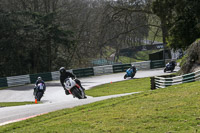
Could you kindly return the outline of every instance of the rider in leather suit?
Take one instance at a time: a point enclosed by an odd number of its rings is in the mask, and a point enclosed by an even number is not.
[[[64,83],[65,79],[71,77],[73,80],[74,78],[74,80],[83,90],[84,91],[85,90],[81,84],[80,80],[76,79],[75,80],[75,75],[67,71],[66,70],[64,67],[62,67],[59,69],[60,73],[60,82],[63,87],[65,91],[66,96],[67,95],[71,94],[69,92],[65,87]]]

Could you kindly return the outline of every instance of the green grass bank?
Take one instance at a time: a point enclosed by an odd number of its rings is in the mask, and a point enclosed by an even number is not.
[[[193,82],[189,83],[172,86],[162,89],[151,91],[145,91],[141,93],[122,97],[105,100],[86,105],[54,112],[19,122],[1,126],[0,131],[2,133],[10,132],[21,133],[25,133],[29,132],[34,133],[38,132],[49,133],[101,133],[105,132],[118,133],[200,133],[200,92],[199,85],[200,87],[200,82]],[[140,86],[144,86],[141,83]]]
[[[98,86],[91,88],[93,89],[87,90],[86,89],[86,94],[90,96],[96,97],[103,96],[118,94],[134,92],[147,91],[151,90],[150,89],[150,78],[148,78],[134,79],[136,78],[128,80],[118,82],[108,83],[110,84],[105,84]]]

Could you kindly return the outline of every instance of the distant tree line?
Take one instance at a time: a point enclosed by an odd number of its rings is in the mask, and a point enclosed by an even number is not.
[[[97,58],[104,58],[105,54],[105,49],[109,50],[111,48],[115,49],[115,61],[117,62],[119,58],[119,53],[120,49],[135,46],[141,45],[144,39],[148,37],[150,27],[156,27],[157,29],[155,36],[160,29],[162,32],[163,42],[168,44],[172,49],[186,49],[195,39],[200,37],[200,2],[196,0],[111,0],[0,0],[0,77],[27,74],[44,72],[57,71],[59,67],[64,66],[68,69],[74,68],[89,67],[91,66],[90,61]]]
[[[153,2],[152,9],[153,13],[157,15],[160,19],[163,36],[163,42],[168,44],[171,48],[176,49],[186,49],[198,38],[200,38],[200,1],[198,0],[156,0]]]
[[[115,48],[117,53],[121,48],[133,45],[139,45],[141,41],[148,36],[148,14],[139,11],[144,10],[149,6],[150,1],[140,1],[136,0],[130,1],[126,1],[120,0],[116,1],[108,0],[1,0],[0,3],[0,77],[35,73],[57,71],[59,67],[64,66],[68,69],[73,68],[90,67],[90,59],[100,58],[104,56],[104,49],[108,46]]]

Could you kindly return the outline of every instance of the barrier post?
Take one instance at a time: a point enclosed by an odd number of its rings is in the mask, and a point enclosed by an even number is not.
[[[155,84],[155,78],[154,77],[150,77],[151,81],[150,79],[151,85],[151,90],[155,90],[156,89]]]

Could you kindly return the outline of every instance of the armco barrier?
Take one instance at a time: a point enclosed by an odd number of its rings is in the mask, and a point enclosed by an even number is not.
[[[110,73],[125,72],[126,70],[127,69],[131,67],[131,64],[134,64],[138,70],[146,69],[150,69],[150,61],[145,61],[143,62],[136,62],[129,64],[112,65],[100,66],[95,67],[91,68],[78,69],[72,70],[66,70],[73,73],[78,77],[82,77],[98,75]],[[38,76],[42,77],[44,81],[59,80],[60,75],[59,71],[54,71],[56,72],[52,72],[33,74],[27,75],[15,76],[4,78],[0,78],[0,87],[5,87],[10,86],[21,85],[29,83],[35,83],[37,79]],[[157,64],[162,64],[162,61],[153,61],[154,65]],[[163,67],[163,65],[156,65],[156,68],[161,67]],[[187,79],[187,76],[185,76],[184,79]]]
[[[141,62],[137,62],[131,63],[133,65],[139,70],[145,70],[150,69],[150,61],[145,61]]]
[[[121,72],[125,72],[127,69],[131,67],[131,64],[123,64],[119,65],[113,65],[113,73]]]
[[[30,79],[31,83],[35,83],[38,77],[43,77],[41,78],[45,81],[51,81],[52,79],[52,77],[51,72],[47,72],[49,73],[42,73],[34,74],[30,74]]]
[[[112,65],[104,65],[106,66],[101,66],[93,67],[94,73],[94,75],[101,75],[109,73],[113,73],[113,70]]]
[[[8,86],[7,82],[7,78],[0,78],[0,87],[7,87]]]
[[[81,77],[94,76],[94,72],[93,68],[85,68],[83,69],[77,69],[73,70],[73,74],[77,75],[75,76],[77,77]]]
[[[51,72],[52,80],[59,80],[60,78],[60,72],[58,71],[53,71],[55,72]],[[73,73],[72,70],[73,69],[69,70],[66,71]]]
[[[11,86],[22,85],[29,84],[30,82],[31,84],[29,75],[20,75],[22,76],[17,76],[7,77],[7,83],[9,87]]]
[[[165,59],[165,64],[166,64],[172,60],[170,59]]]
[[[163,60],[153,60],[155,61],[151,61],[150,64],[150,69],[158,68],[165,67],[165,61]]]
[[[164,77],[153,77],[155,78],[154,81],[156,82],[154,82],[156,90],[158,88],[164,88],[168,86],[175,85],[183,83],[192,82],[199,80],[200,80],[200,71],[196,71],[196,72],[191,73],[179,76],[171,77],[170,78]],[[153,89],[152,87],[151,89]]]
[[[52,80],[58,80],[60,78],[60,74],[59,71],[54,71],[56,72],[51,72],[52,78]]]

